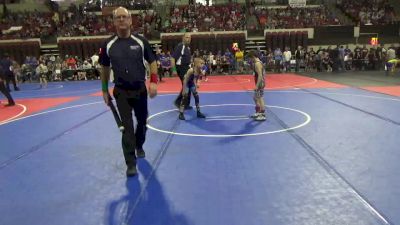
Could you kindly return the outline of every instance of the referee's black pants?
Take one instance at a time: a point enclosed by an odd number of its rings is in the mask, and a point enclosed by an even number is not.
[[[181,81],[182,86],[181,90],[179,94],[175,100],[174,105],[175,103],[175,106],[179,107],[181,103],[182,98],[183,98],[182,94],[184,77],[189,68],[189,65],[177,65],[176,67],[178,76]],[[187,103],[185,103],[185,107],[189,106],[190,105],[190,101],[191,91],[189,90],[188,96],[190,97],[187,99]]]
[[[122,135],[122,145],[125,161],[128,166],[132,166],[136,165],[135,149],[142,149],[145,141],[146,131],[147,130],[146,126],[148,114],[147,89],[144,82],[139,85],[138,89],[131,90],[127,90],[122,88],[116,87],[114,88],[113,95],[116,101],[118,110],[121,118],[122,123],[125,129]],[[132,111],[134,111],[137,122],[136,131],[135,130],[134,123],[132,115]]]
[[[9,104],[13,104],[14,102],[14,100],[13,100],[11,95],[10,95],[9,91],[5,86],[3,81],[0,81],[0,92],[4,94],[3,95],[7,98]]]
[[[6,77],[6,86],[9,91],[11,90],[10,87],[10,82],[12,82],[13,86],[15,91],[19,90],[19,89],[16,84],[16,79],[14,74],[12,73],[7,76]]]

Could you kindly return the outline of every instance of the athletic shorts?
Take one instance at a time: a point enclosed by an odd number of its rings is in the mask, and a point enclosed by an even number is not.
[[[190,90],[191,93],[196,93],[197,91],[196,85],[192,84],[194,85],[186,86],[183,90],[183,94],[188,94]]]
[[[264,95],[265,82],[264,80],[261,84],[261,87],[256,87],[255,91],[254,92],[254,97],[259,98],[263,97]]]
[[[386,63],[386,70],[389,71],[391,70],[394,65],[393,63],[387,62]]]
[[[263,97],[264,95],[264,89],[263,88],[261,89],[255,89],[254,93],[254,97],[259,98]]]

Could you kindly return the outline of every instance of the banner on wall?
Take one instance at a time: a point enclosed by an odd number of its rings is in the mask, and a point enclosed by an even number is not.
[[[378,37],[372,37],[370,40],[370,44],[373,46],[377,46],[379,44],[379,40]]]
[[[235,52],[239,50],[239,47],[238,43],[234,42],[236,43],[232,43],[232,47],[231,48],[233,52]]]
[[[11,26],[10,28],[6,30],[4,30],[0,31],[4,34],[8,34],[20,31],[20,29],[21,31],[23,27],[21,26]]]
[[[306,0],[289,0],[289,3],[290,7],[305,7],[306,5]]]

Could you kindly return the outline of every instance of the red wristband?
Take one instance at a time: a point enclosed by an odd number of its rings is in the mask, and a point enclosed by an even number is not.
[[[154,73],[153,72],[150,76],[150,83],[156,83],[157,85],[158,81],[158,75]]]

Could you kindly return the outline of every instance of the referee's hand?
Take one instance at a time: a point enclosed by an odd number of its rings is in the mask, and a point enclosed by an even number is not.
[[[108,106],[110,104],[111,98],[110,94],[108,92],[107,90],[107,92],[103,92],[103,99],[106,105]]]
[[[149,96],[150,98],[154,98],[157,94],[157,84],[155,83],[150,83],[149,88]]]

